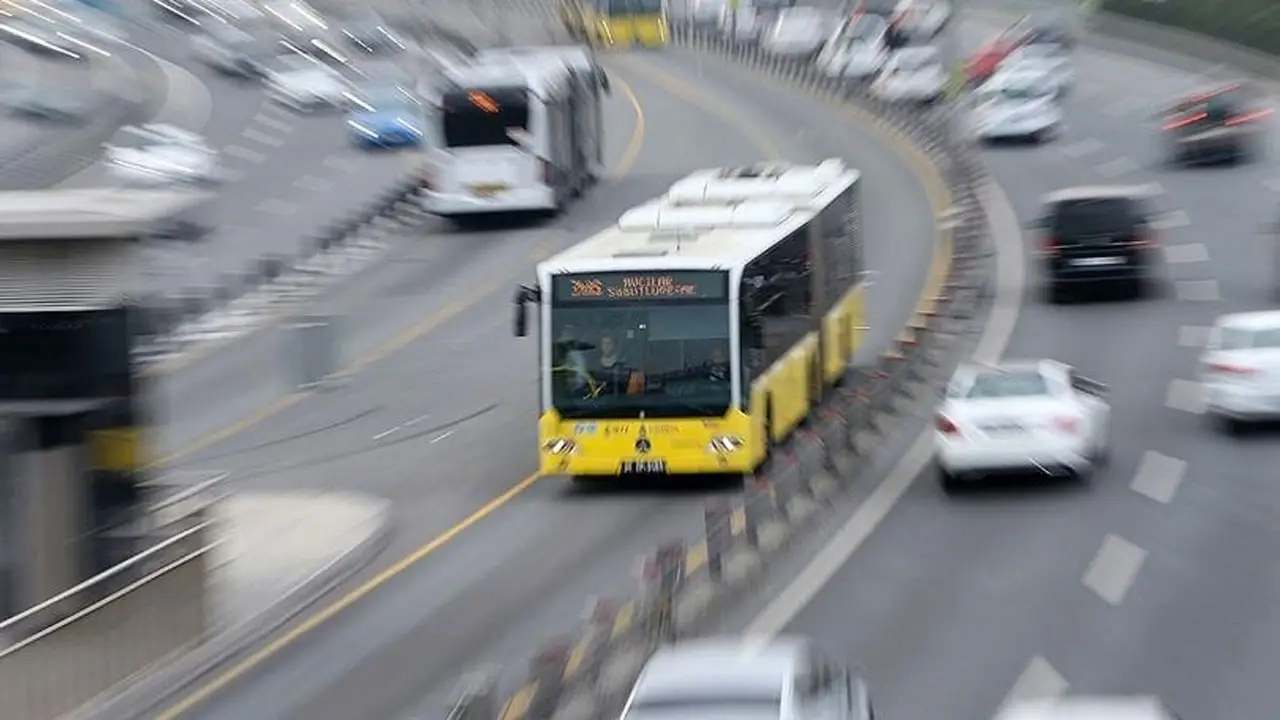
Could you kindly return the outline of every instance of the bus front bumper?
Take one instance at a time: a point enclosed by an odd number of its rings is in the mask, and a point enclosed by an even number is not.
[[[544,475],[561,475],[577,477],[591,477],[612,478],[627,474],[641,475],[652,474],[656,477],[683,475],[703,475],[727,473],[747,473],[753,469],[746,451],[741,451],[728,455],[719,455],[710,453],[684,454],[663,458],[631,458],[627,461],[637,462],[640,469],[633,473],[623,471],[623,461],[608,457],[557,456],[544,453],[540,459],[540,473]],[[656,470],[650,463],[655,461],[661,464],[665,471]]]
[[[473,194],[427,191],[423,196],[422,202],[424,211],[441,216],[475,215],[510,212],[551,211],[556,210],[556,199],[554,191],[549,187],[507,189],[488,196],[478,196]]]

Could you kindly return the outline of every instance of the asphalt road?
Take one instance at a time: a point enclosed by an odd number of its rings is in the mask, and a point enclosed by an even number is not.
[[[162,17],[148,2],[130,3],[129,41],[153,55],[162,70],[168,97],[153,122],[169,122],[200,133],[219,151],[228,176],[206,217],[214,233],[199,243],[158,245],[148,249],[144,279],[146,292],[177,293],[218,284],[230,274],[245,272],[254,259],[269,254],[293,255],[314,234],[332,222],[354,212],[409,171],[410,157],[403,153],[371,153],[358,150],[350,144],[341,112],[309,116],[297,114],[265,99],[260,84],[236,81],[215,73],[194,58],[187,31]],[[72,186],[97,186],[111,180],[100,165],[74,178]]]
[[[1161,235],[1170,283],[1165,297],[1136,302],[1049,306],[1035,293],[1036,269],[1006,356],[1059,358],[1112,386],[1113,460],[1089,486],[983,492],[951,500],[942,495],[932,471],[923,473],[865,541],[814,598],[784,629],[813,636],[866,668],[879,712],[886,717],[988,719],[1010,694],[1157,693],[1184,718],[1260,718],[1274,715],[1274,670],[1280,666],[1280,581],[1275,570],[1277,498],[1268,467],[1280,457],[1273,433],[1237,440],[1223,437],[1195,412],[1193,376],[1206,326],[1220,313],[1271,307],[1274,282],[1270,239],[1258,235],[1258,226],[1274,217],[1278,154],[1242,168],[1167,169],[1160,164],[1150,115],[1162,104],[1224,72],[1182,58],[1172,68],[1085,47],[1077,51],[1078,91],[1068,101],[1066,136],[1045,146],[991,150],[985,159],[1022,220],[1034,218],[1041,193],[1073,184],[1159,184],[1157,206],[1169,214]],[[1007,23],[965,21],[960,26],[961,43],[970,49]],[[1135,49],[1134,54],[1167,60],[1161,52]]]
[[[521,659],[551,634],[573,628],[589,596],[628,592],[636,558],[666,537],[689,537],[700,527],[703,492],[619,492],[574,494],[554,479],[531,484],[524,481],[534,470],[535,348],[510,336],[509,282],[529,276],[532,259],[592,233],[629,207],[661,193],[672,180],[698,167],[750,162],[775,155],[806,162],[839,154],[864,171],[868,267],[878,272],[871,300],[871,345],[884,347],[913,306],[932,250],[933,223],[923,191],[896,154],[807,96],[761,84],[741,70],[671,50],[609,59],[612,75],[632,87],[644,112],[645,146],[632,172],[596,192],[562,221],[531,231],[433,237],[404,250],[336,303],[347,303],[360,334],[378,335],[377,323],[416,312],[447,315],[429,333],[369,367],[341,389],[309,397],[268,421],[197,452],[191,464],[232,469],[246,487],[344,487],[390,497],[396,505],[398,534],[380,567],[441,535],[502,493],[513,497],[354,606],[227,686],[188,717],[271,718],[436,717],[457,674],[480,662],[505,662],[512,685],[523,671]],[[633,126],[621,97],[609,107],[611,156],[618,157]]]

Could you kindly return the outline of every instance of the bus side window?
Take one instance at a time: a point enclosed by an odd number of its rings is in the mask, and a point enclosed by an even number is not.
[[[767,367],[783,355],[810,330],[811,296],[809,281],[809,260],[806,235],[803,228],[748,265],[744,273],[743,292],[749,293],[759,321],[763,338],[763,358],[760,369]]]

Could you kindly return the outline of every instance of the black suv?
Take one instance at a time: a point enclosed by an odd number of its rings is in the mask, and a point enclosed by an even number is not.
[[[1042,215],[1029,226],[1040,233],[1039,249],[1045,264],[1047,297],[1052,302],[1064,302],[1074,298],[1079,292],[1096,288],[1101,285],[1122,286],[1141,297],[1154,285],[1158,248],[1146,189],[1142,187],[1097,186],[1064,189],[1044,197]]]
[[[1174,164],[1224,161],[1237,162],[1250,160],[1261,149],[1260,140],[1267,127],[1262,120],[1271,114],[1271,110],[1262,94],[1253,86],[1243,83],[1233,83],[1185,97],[1161,113],[1162,127],[1169,162]]]

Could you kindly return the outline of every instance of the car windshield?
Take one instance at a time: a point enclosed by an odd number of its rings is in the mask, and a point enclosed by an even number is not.
[[[1222,328],[1219,346],[1222,350],[1268,349],[1280,348],[1280,328],[1263,328],[1259,329],[1232,327]]]
[[[555,408],[566,418],[638,417],[722,416],[731,403],[729,304],[725,292],[727,280],[723,272],[692,271],[666,274],[630,274],[556,277],[552,314],[551,400]]]
[[[981,103],[1004,102],[1024,102],[1049,96],[1052,92],[1035,82],[1019,80],[1011,80],[998,87],[994,87],[983,91],[979,97]]]
[[[982,399],[1028,397],[1048,395],[1048,388],[1045,379],[1038,371],[1011,371],[1009,372],[991,372],[978,374],[964,396],[968,399]]]
[[[1131,232],[1137,220],[1133,200],[1121,197],[1115,198],[1083,198],[1059,202],[1052,211],[1050,226],[1046,230],[1055,236],[1067,240],[1105,236]]]
[[[900,52],[897,57],[894,66],[897,70],[906,71],[914,71],[924,69],[939,64],[937,52],[931,49],[923,49]]]

